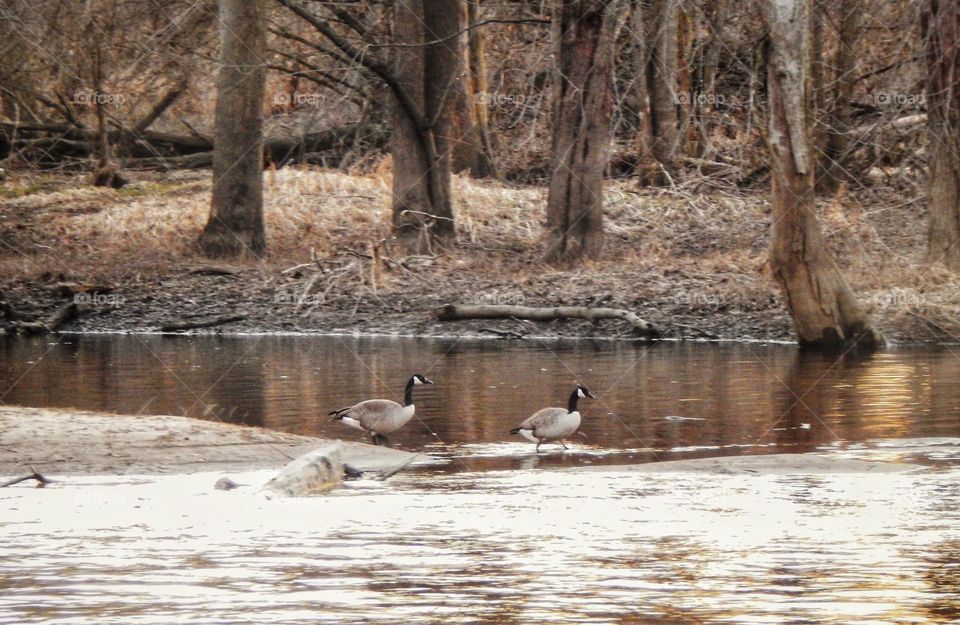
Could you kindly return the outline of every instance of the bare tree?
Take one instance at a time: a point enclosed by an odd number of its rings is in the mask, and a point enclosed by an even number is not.
[[[810,82],[810,0],[769,0],[770,56],[768,67],[769,123],[769,143],[772,173],[771,191],[772,219],[771,267],[785,298],[800,345],[813,347],[882,346],[883,338],[857,303],[853,294],[824,245],[815,211],[814,173],[816,168],[811,139],[812,93]]]
[[[930,214],[928,244],[929,259],[933,262],[941,262],[954,271],[960,271],[960,4],[955,0],[928,0],[924,17],[924,29],[927,41],[928,67],[927,99],[931,162],[929,180],[929,208]]]
[[[603,242],[603,174],[609,158],[612,99],[612,51],[614,32],[609,0],[561,0],[556,22],[558,48],[554,100],[554,130],[551,161],[551,174],[547,205],[548,244],[545,256],[551,262],[571,261],[599,257]]]
[[[259,255],[265,250],[262,187],[263,153],[262,114],[265,74],[265,0],[220,0],[220,64],[218,76],[213,163],[213,182],[210,217],[198,241],[203,253],[211,257],[234,257],[248,253]]]
[[[677,90],[678,68],[678,0],[652,0],[648,3],[636,0],[632,8],[633,12],[631,23],[635,48],[639,56],[638,69],[643,74],[637,82],[641,100],[641,113],[645,118],[639,131],[642,135],[637,142],[642,151],[653,157],[652,163],[641,154],[641,167],[646,170],[647,181],[659,185],[666,184],[668,177],[676,170],[676,159],[679,137],[677,106],[679,100]]]
[[[860,26],[864,9],[863,0],[849,0],[835,5],[839,13],[836,48],[832,60],[833,72],[827,79],[825,66],[819,85],[829,81],[829,87],[824,89],[824,96],[822,100],[825,105],[824,115],[826,124],[824,152],[821,171],[817,183],[819,188],[827,191],[836,189],[840,182],[848,178],[843,162],[848,148],[850,127],[848,115],[849,104],[853,99],[855,71],[857,66],[857,46],[860,35]],[[821,55],[818,65],[826,66]],[[830,23],[828,16],[823,21]]]
[[[458,90],[458,71],[462,66],[458,61],[458,44],[449,37],[457,32],[460,11],[451,11],[438,0],[410,0],[396,3],[394,9],[394,38],[398,45],[394,53],[393,72],[399,87],[411,102],[407,103],[397,97],[394,108],[394,132],[392,136],[393,171],[393,222],[398,235],[411,251],[428,251],[434,240],[449,241],[454,233],[450,193],[451,171],[451,116],[455,110],[453,93]],[[416,114],[410,115],[411,106]]]

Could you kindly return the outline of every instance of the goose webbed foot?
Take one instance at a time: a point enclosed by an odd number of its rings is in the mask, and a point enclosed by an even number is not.
[[[388,445],[388,439],[385,435],[378,433],[371,433],[371,440],[375,446],[384,446]]]

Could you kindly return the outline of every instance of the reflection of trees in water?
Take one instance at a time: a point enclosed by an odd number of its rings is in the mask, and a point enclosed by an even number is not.
[[[401,401],[403,385],[412,372],[427,373],[438,384],[416,391],[417,419],[391,437],[393,445],[415,450],[435,443],[493,445],[522,442],[507,432],[540,407],[562,405],[576,382],[587,384],[601,399],[582,403],[584,438],[575,442],[603,450],[708,448],[691,454],[716,455],[718,447],[773,443],[784,448],[804,450],[839,439],[851,441],[908,436],[956,436],[958,431],[960,361],[947,351],[896,351],[867,356],[802,352],[794,348],[744,345],[658,344],[652,347],[632,343],[549,341],[431,341],[336,337],[68,337],[53,345],[44,337],[5,341],[0,381],[13,387],[4,402],[134,413],[179,414],[254,424],[292,432],[360,440],[363,435],[325,419],[328,411],[376,396]],[[544,466],[563,466],[567,459],[548,457]],[[741,447],[728,447],[729,453],[740,453]]]
[[[940,619],[948,619],[953,622],[960,618],[960,540],[949,540],[934,546],[932,550],[936,555],[928,559],[929,566],[924,574],[934,593],[928,606],[927,610],[931,615]]]

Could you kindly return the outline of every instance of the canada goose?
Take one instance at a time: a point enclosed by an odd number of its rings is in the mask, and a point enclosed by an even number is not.
[[[365,400],[351,406],[330,412],[329,416],[334,420],[338,420],[351,427],[367,432],[376,446],[387,442],[386,434],[392,433],[402,427],[411,420],[415,412],[412,396],[413,386],[434,383],[421,374],[415,374],[410,378],[405,387],[404,402],[402,406],[394,401],[382,399]]]
[[[539,410],[509,433],[514,434],[520,434],[532,442],[537,443],[536,450],[538,454],[540,445],[544,442],[559,441],[564,449],[568,449],[564,441],[577,431],[581,421],[581,417],[577,407],[579,399],[587,397],[596,399],[594,395],[584,386],[577,386],[570,395],[567,408],[552,407]]]

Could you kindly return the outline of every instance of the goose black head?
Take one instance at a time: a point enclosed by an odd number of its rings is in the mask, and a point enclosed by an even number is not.
[[[430,384],[434,384],[434,383],[421,374],[414,374],[410,380],[410,384],[415,385]]]
[[[579,398],[588,398],[597,399],[588,388],[584,386],[578,386],[576,390]]]

